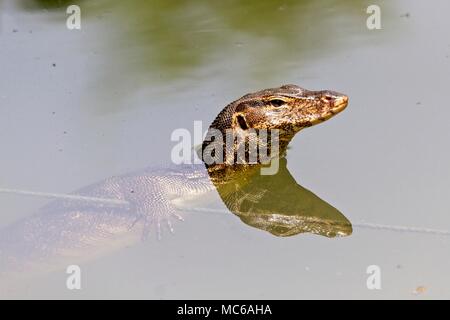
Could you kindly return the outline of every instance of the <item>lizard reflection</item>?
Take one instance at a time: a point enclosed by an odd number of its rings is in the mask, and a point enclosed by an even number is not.
[[[327,237],[346,236],[352,234],[352,226],[349,220],[335,208],[298,184],[287,169],[287,159],[281,157],[278,172],[274,175],[265,175],[255,174],[249,179],[235,179],[226,184],[217,184],[217,190],[227,208],[236,215],[246,224],[259,229],[267,231],[276,236],[284,237],[304,233],[311,233]]]

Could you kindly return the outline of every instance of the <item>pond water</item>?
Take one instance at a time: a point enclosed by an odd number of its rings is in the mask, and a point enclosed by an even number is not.
[[[4,0],[0,5],[0,147],[0,188],[59,193],[68,193],[105,178],[150,166],[164,166],[171,161],[171,133],[178,128],[194,129],[194,120],[207,126],[225,105],[249,92],[291,83],[310,89],[330,89],[345,93],[350,97],[348,109],[331,120],[300,132],[291,143],[286,166],[296,182],[339,210],[353,225],[353,233],[344,237],[330,238],[308,232],[282,238],[244,223],[216,199],[217,210],[185,213],[183,222],[174,222],[174,235],[165,232],[160,241],[152,237],[95,259],[67,261],[82,267],[82,290],[67,290],[65,268],[0,283],[0,298],[148,298],[152,299],[221,298],[290,299],[315,298],[450,298],[449,266],[450,220],[448,207],[450,164],[447,94],[450,77],[449,1],[435,0],[432,5],[420,0],[374,1],[252,1],[98,1]],[[49,202],[46,198],[0,193],[0,228],[6,228]],[[81,30],[68,30],[66,8],[73,3],[81,7]],[[366,8],[373,3],[381,8],[381,30],[368,30]],[[381,272],[381,290],[367,289],[367,267],[376,264]]]

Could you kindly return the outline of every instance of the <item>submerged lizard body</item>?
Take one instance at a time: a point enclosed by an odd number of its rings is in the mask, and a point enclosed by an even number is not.
[[[58,266],[58,260],[65,261],[72,259],[76,262],[82,257],[87,258],[125,246],[137,241],[150,232],[152,224],[158,230],[162,222],[172,229],[171,219],[179,218],[175,204],[187,199],[201,196],[226,183],[234,177],[242,175],[260,166],[260,162],[238,164],[228,161],[222,162],[214,161],[199,165],[183,165],[160,169],[152,168],[121,176],[110,178],[77,191],[75,195],[122,200],[127,204],[116,206],[99,203],[65,200],[56,200],[41,209],[35,214],[13,224],[0,231],[0,273],[13,270],[19,272],[40,263],[46,271]],[[212,149],[216,151],[225,149],[222,142],[212,138],[214,132],[225,134],[228,129],[238,136],[243,135],[250,129],[279,130],[279,150],[272,157],[283,156],[290,141],[298,131],[324,121],[343,110],[347,104],[347,96],[331,91],[309,91],[295,85],[286,85],[278,88],[268,89],[246,95],[226,106],[219,114],[211,125],[202,147],[203,156]],[[234,146],[235,151],[239,147],[236,142]]]
[[[182,165],[165,168],[149,168],[122,176],[112,177],[74,192],[73,195],[122,200],[128,204],[116,205],[69,200],[56,200],[41,208],[34,214],[15,223],[0,231],[0,273],[20,272],[40,266],[43,270],[58,266],[58,261],[66,262],[73,258],[78,262],[82,252],[83,260],[135,243],[153,231],[161,233],[161,224],[165,224],[173,232],[171,220],[176,219],[182,220],[175,203],[179,205],[185,200],[207,194],[216,189],[210,180],[204,165]]]

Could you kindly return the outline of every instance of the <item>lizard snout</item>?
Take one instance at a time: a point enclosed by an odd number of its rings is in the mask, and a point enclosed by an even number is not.
[[[348,96],[344,94],[338,92],[330,91],[327,90],[322,92],[321,100],[324,102],[329,104],[334,114],[335,113],[342,111],[347,106],[348,102]]]

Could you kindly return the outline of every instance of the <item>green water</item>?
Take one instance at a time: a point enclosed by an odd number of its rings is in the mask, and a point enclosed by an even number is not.
[[[290,237],[278,237],[255,226],[255,220],[230,214],[191,213],[175,226],[175,235],[165,234],[161,241],[147,241],[82,264],[85,280],[82,291],[75,292],[65,289],[65,270],[34,278],[25,284],[19,282],[0,297],[125,298],[448,298],[450,294],[447,272],[450,262],[448,237],[430,234],[361,228],[362,223],[450,230],[447,200],[449,192],[448,109],[445,104],[450,76],[450,49],[448,13],[450,6],[446,1],[434,1],[432,6],[422,1],[227,1],[6,1],[1,2],[0,51],[0,146],[0,187],[50,192],[67,193],[110,176],[170,162],[171,134],[177,128],[193,129],[195,119],[203,121],[205,128],[226,104],[248,92],[292,82],[308,89],[330,89],[346,93],[350,98],[348,109],[328,122],[302,132],[292,141],[286,169],[279,181],[301,193],[296,200],[291,194],[280,199],[299,206],[308,189],[318,196],[314,208],[352,222],[354,228],[343,237],[333,238],[304,232]],[[2,228],[30,214],[49,200],[0,194]],[[70,3],[81,6],[82,30],[67,30],[65,9]],[[366,7],[374,3],[381,7],[382,30],[368,30]],[[367,290],[367,266],[378,265],[382,273],[382,290]],[[275,200],[258,208],[279,208]],[[427,292],[414,296],[413,291],[423,285]],[[217,208],[227,209],[218,198]]]

